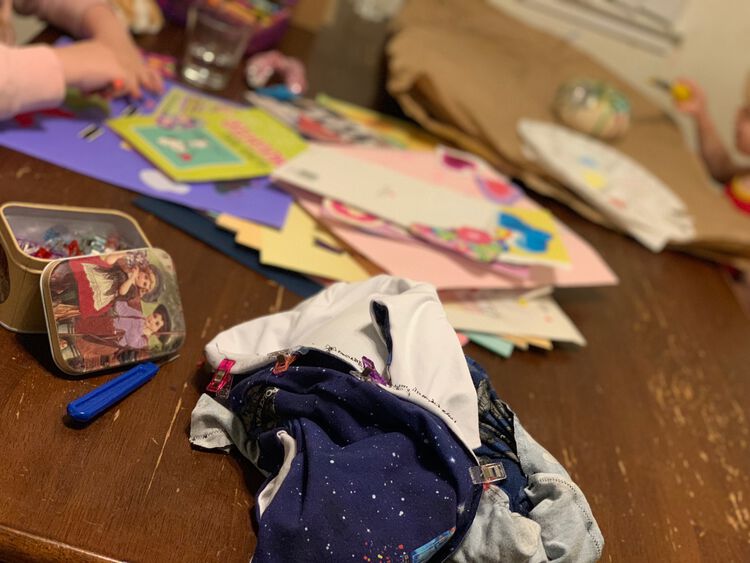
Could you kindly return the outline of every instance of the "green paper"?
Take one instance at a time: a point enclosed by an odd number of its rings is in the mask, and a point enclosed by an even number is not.
[[[96,110],[107,117],[111,114],[110,101],[100,94],[86,94],[76,88],[67,88],[63,105],[69,109],[83,111],[91,109]]]
[[[461,331],[465,333],[471,341],[483,347],[504,358],[509,358],[513,351],[514,347],[512,343],[499,337],[498,336],[484,333]]]

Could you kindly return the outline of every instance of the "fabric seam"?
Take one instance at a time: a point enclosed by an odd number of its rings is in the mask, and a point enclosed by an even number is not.
[[[542,483],[547,482],[552,482],[564,485],[572,491],[574,495],[574,502],[584,516],[587,524],[586,530],[591,539],[596,547],[598,557],[601,557],[603,548],[599,543],[597,539],[593,534],[590,527],[594,523],[593,518],[581,503],[578,498],[579,494],[578,490],[570,483],[557,477],[537,477],[537,480]]]

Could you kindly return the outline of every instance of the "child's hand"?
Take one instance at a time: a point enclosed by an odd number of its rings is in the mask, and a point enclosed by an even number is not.
[[[114,33],[97,36],[98,40],[109,47],[113,51],[119,62],[125,69],[129,78],[136,87],[128,93],[137,98],[142,96],[141,87],[153,93],[161,93],[163,89],[163,80],[156,70],[147,66],[141,53],[135,45],[126,31],[120,33]]]
[[[55,48],[56,53],[62,65],[66,86],[75,87],[84,92],[91,92],[110,88],[115,84],[121,84],[126,91],[132,90],[135,86],[134,81],[128,77],[126,72],[110,49],[97,41],[89,40]],[[124,92],[115,92],[116,95]]]
[[[127,93],[136,98],[141,98],[141,88],[160,94],[163,90],[163,81],[158,72],[146,65],[140,52],[127,30],[117,18],[108,6],[101,4],[97,4],[88,9],[84,15],[83,27],[86,33],[112,51],[121,67],[125,70],[124,81],[128,84]]]
[[[683,78],[678,78],[676,82],[687,87],[690,93],[690,97],[682,101],[675,101],[676,108],[681,112],[696,118],[703,116],[707,113],[707,102],[705,93],[701,87],[691,79]]]

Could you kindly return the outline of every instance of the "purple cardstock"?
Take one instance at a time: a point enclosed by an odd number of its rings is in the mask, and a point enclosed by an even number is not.
[[[142,194],[200,210],[227,213],[277,228],[282,226],[292,199],[288,194],[274,188],[266,177],[234,182],[200,183],[177,183],[168,178],[143,157],[123,143],[119,136],[106,127],[104,114],[95,108],[63,108],[56,110],[48,110],[27,113],[0,123],[0,145],[29,155],[84,175]],[[127,115],[133,108],[125,99],[111,101],[111,116]],[[139,104],[139,113],[147,113],[157,105],[159,99],[147,98]],[[167,90],[178,86],[167,82]]]

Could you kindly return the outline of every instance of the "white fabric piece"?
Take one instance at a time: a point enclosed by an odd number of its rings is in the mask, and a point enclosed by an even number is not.
[[[284,458],[281,466],[278,472],[274,478],[270,480],[257,497],[257,505],[260,518],[275,496],[280,489],[290,470],[295,455],[297,451],[296,440],[285,431],[278,431],[277,436],[284,449]]]
[[[383,275],[358,283],[337,283],[305,301],[292,310],[260,318],[238,325],[219,334],[206,346],[205,353],[210,365],[215,368],[226,358],[236,361],[233,372],[242,373],[273,361],[279,351],[307,347],[331,353],[361,372],[363,355],[373,361],[378,371],[390,380],[392,386],[384,388],[427,409],[441,418],[471,451],[479,446],[478,413],[476,394],[460,344],[446,316],[435,290],[431,285]],[[372,303],[380,303],[389,312],[392,355],[390,367],[386,365],[388,353],[384,340],[371,316]]]
[[[206,449],[220,449],[228,453],[231,446],[235,445],[242,454],[257,466],[259,454],[256,443],[247,439],[246,431],[240,419],[229,410],[208,395],[202,394],[191,414],[191,427],[189,440],[192,445]]]

